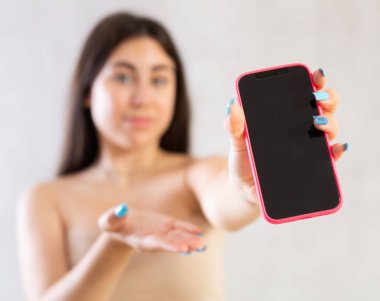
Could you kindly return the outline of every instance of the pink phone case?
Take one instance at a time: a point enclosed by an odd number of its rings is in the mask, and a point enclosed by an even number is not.
[[[339,196],[339,202],[338,206],[332,209],[295,216],[287,218],[279,219],[271,219],[266,212],[256,168],[254,157],[252,153],[251,145],[246,122],[245,123],[245,130],[244,130],[246,145],[248,150],[251,168],[253,174],[256,187],[257,193],[259,197],[264,217],[269,222],[273,224],[279,224],[303,219],[308,218],[330,214],[337,212],[342,206],[342,194],[341,189],[338,178],[334,159],[332,153],[327,133],[325,133],[325,140],[328,147],[329,154],[332,164],[335,178],[337,185]],[[317,90],[312,78],[312,74],[307,66],[303,65],[305,64],[298,63],[284,65],[260,69],[244,73],[239,76],[236,81],[237,100],[239,104],[244,110],[240,97],[240,93],[238,87],[239,80],[244,76],[255,73],[260,72],[287,67],[300,66],[306,68],[309,74],[313,89],[314,93]],[[317,101],[317,107],[320,115],[323,115],[322,110],[320,106]]]

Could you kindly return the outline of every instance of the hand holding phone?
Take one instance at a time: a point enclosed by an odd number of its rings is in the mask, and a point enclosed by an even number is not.
[[[336,212],[342,206],[342,195],[327,134],[314,126],[313,116],[322,115],[322,111],[313,94],[316,90],[309,68],[301,64],[291,64],[278,67],[269,68],[245,73],[238,77],[236,84],[239,102],[243,109],[245,117],[245,139],[256,188],[262,207],[265,218],[272,223],[282,223]]]

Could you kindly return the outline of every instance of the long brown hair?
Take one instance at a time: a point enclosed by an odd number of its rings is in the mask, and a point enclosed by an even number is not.
[[[163,48],[175,63],[176,67],[176,98],[173,118],[169,127],[162,137],[160,143],[160,147],[169,151],[184,153],[188,153],[190,117],[188,97],[182,64],[176,48],[167,30],[157,21],[144,17],[137,16],[130,13],[123,12],[110,15],[99,22],[92,31],[88,37],[81,52],[74,74],[71,86],[70,101],[70,106],[64,146],[62,157],[58,171],[58,176],[69,174],[83,169],[91,165],[97,158],[99,154],[99,145],[96,129],[92,120],[89,109],[84,106],[85,99],[89,96],[92,84],[108,58],[116,47],[126,40],[137,36],[147,36],[155,39]]]

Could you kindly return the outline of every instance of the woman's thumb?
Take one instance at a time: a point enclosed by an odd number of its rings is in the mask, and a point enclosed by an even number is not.
[[[232,147],[236,150],[241,150],[245,148],[244,129],[244,123],[245,119],[243,109],[236,103],[234,99],[232,99],[227,103],[226,110],[226,117],[224,121],[224,125],[229,135]]]
[[[98,225],[101,230],[106,231],[113,231],[117,229],[122,223],[128,211],[128,207],[125,203],[121,203],[121,204],[115,207],[108,210],[99,217],[98,221]]]

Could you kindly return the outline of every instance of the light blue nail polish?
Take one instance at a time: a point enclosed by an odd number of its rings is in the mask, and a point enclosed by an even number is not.
[[[327,76],[326,72],[323,68],[319,68],[319,70],[323,77],[326,77]]]
[[[231,98],[228,102],[226,108],[226,116],[229,116],[230,112],[230,105],[234,103],[235,99],[234,101],[234,98]]]
[[[343,150],[344,152],[348,150],[348,143],[344,143],[343,146]]]
[[[197,252],[205,252],[207,248],[206,244],[202,249],[196,249]]]
[[[204,233],[202,232],[200,233],[198,233],[197,236],[203,237],[204,235]]]
[[[315,92],[313,93],[317,101],[324,101],[329,99],[329,94],[327,92],[323,91],[317,91],[319,92]]]
[[[191,251],[187,251],[189,252],[181,252],[181,255],[186,256],[187,256],[191,255]]]
[[[119,218],[121,218],[125,216],[128,211],[128,208],[125,203],[123,203],[121,204],[114,209],[114,214]]]
[[[326,125],[328,122],[327,118],[323,116],[313,116],[314,120],[317,125]]]

